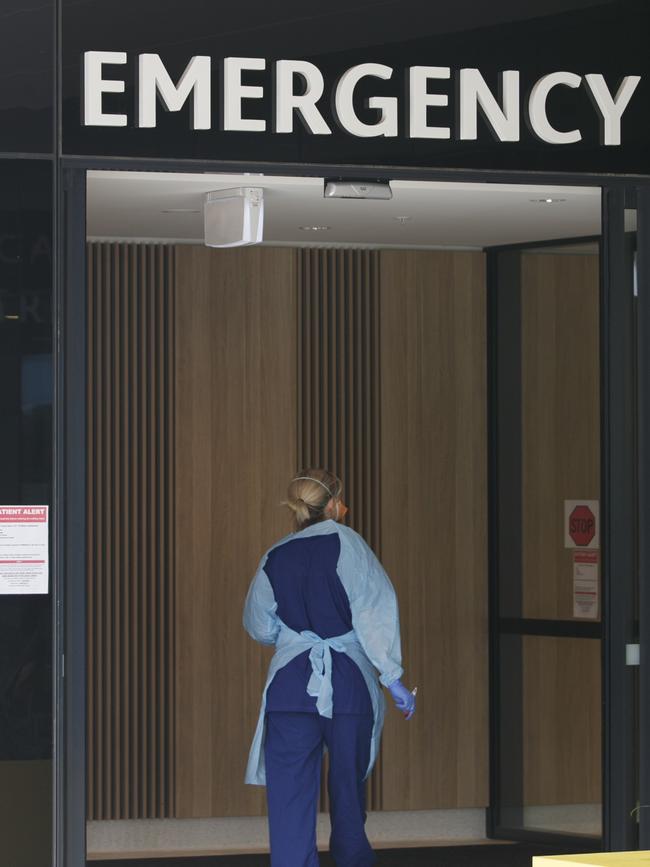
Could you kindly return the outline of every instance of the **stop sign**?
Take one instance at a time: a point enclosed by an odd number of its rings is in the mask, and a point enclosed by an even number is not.
[[[575,507],[569,517],[569,533],[571,538],[576,546],[583,547],[588,546],[594,537],[596,529],[596,521],[595,516],[591,509],[586,505],[582,504]]]

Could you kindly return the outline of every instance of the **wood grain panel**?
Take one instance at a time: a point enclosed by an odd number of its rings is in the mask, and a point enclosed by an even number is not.
[[[382,786],[384,809],[420,809],[483,806],[487,805],[487,547],[485,259],[481,253],[386,251],[380,252],[381,359],[381,533],[383,562],[399,593],[406,683],[418,686],[418,714],[407,724],[393,708],[388,709],[383,749]]]
[[[381,557],[380,518],[381,485],[380,462],[379,291],[378,256],[377,251],[304,248],[297,251],[299,267],[298,292],[298,467],[327,467],[343,480],[345,501],[350,510],[345,522],[362,535],[377,554]],[[381,762],[380,758],[368,786],[367,803],[369,810],[381,807]],[[324,773],[321,788],[321,808],[328,809],[326,777]]]
[[[89,243],[87,261],[89,365],[88,388],[88,619],[88,819],[158,818],[174,816],[174,696],[173,659],[175,618],[173,609],[174,479],[171,471],[174,449],[173,391],[169,387],[173,363],[173,299],[174,249],[150,245]]]
[[[523,617],[572,618],[572,553],[564,545],[564,499],[599,499],[600,481],[599,272],[598,255],[527,253],[522,255],[522,359]]]
[[[263,248],[218,251],[201,247],[179,246],[176,251],[176,413],[177,427],[176,482],[177,489],[176,562],[177,585],[176,730],[177,817],[261,815],[264,811],[264,789],[243,785],[245,764],[256,721],[269,654],[247,636],[241,625],[243,602],[248,585],[263,550],[291,529],[287,508],[279,506],[296,465],[296,263],[294,250]]]
[[[599,640],[527,636],[523,638],[524,710],[524,805],[588,804],[601,802],[601,660]]]

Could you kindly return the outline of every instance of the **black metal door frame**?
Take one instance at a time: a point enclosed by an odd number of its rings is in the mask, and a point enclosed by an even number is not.
[[[523,637],[530,636],[601,639],[603,626],[598,622],[528,618],[523,615],[521,574],[522,566],[522,536],[509,529],[520,525],[522,509],[522,478],[521,285],[521,255],[523,251],[587,243],[598,244],[602,271],[602,239],[599,235],[487,248],[488,354],[488,426],[490,684],[490,804],[488,812],[488,837],[549,844],[549,848],[584,851],[586,843],[584,836],[525,828],[523,818],[523,709],[518,697],[523,681]],[[600,848],[601,840],[592,838],[587,848]]]
[[[55,665],[54,716],[54,867],[86,867],[86,658],[86,570],[87,566],[86,503],[86,328],[85,254],[86,238],[86,171],[62,170],[58,178],[57,224],[55,282],[56,309],[53,313],[56,325],[54,435],[54,509],[56,520],[53,546],[55,583],[54,628]]]
[[[650,187],[644,186],[637,189],[636,203],[637,215],[637,331],[637,432],[638,524],[638,639],[640,647],[638,733],[638,789],[639,849],[650,850],[650,684],[647,673],[650,668]]]
[[[504,256],[505,248],[488,252],[491,737],[490,739],[490,809],[487,811],[489,836],[584,848],[584,836],[536,832],[505,826],[501,818],[504,791],[521,784],[521,779],[501,778],[500,741],[504,709],[501,699],[501,634],[531,634],[602,638],[602,848],[606,850],[634,850],[639,844],[650,847],[650,684],[626,663],[626,647],[639,641],[641,633],[641,676],[648,664],[646,642],[642,638],[650,629],[650,187],[638,184],[602,186],[602,237],[600,241],[600,351],[601,351],[601,533],[603,607],[602,624],[501,617],[498,585],[504,586],[504,572],[516,575],[517,552],[499,550],[500,522],[520,490],[516,468],[519,452],[516,444],[499,438],[499,419],[518,408],[501,400],[500,395],[505,386],[511,395],[519,393],[520,381],[498,382],[497,346],[503,354],[503,328],[508,326],[516,333],[516,263]],[[634,312],[632,240],[625,231],[625,207],[638,207],[638,316]],[[511,308],[509,320],[499,313],[497,283]],[[507,365],[502,376],[517,380],[517,364]],[[516,577],[505,576],[508,592],[516,593]],[[517,729],[518,720],[505,719],[506,728]],[[503,468],[513,467],[509,481],[503,479]],[[640,798],[638,833],[634,808]],[[505,351],[516,355],[516,344]]]
[[[624,226],[625,206],[634,201],[634,189],[606,189],[603,196],[603,260],[601,268],[601,499],[603,610],[604,639],[603,644],[603,816],[604,848],[612,851],[634,849],[638,844],[633,812],[636,802],[635,695],[635,670],[626,664],[626,645],[635,643],[636,489],[636,446],[633,270]]]
[[[55,867],[84,867],[86,844],[86,442],[85,185],[87,170],[259,171],[272,174],[359,176],[360,168],[314,165],[223,164],[188,161],[133,160],[65,157],[60,160],[58,259],[56,296],[58,325],[55,484],[55,509],[59,517],[54,558],[59,590],[55,608],[58,682],[55,713]],[[639,219],[640,254],[639,259],[640,286],[650,285],[646,261],[650,256],[650,179],[608,178],[603,191],[603,254],[601,258],[601,311],[603,484],[601,502],[603,537],[603,640],[604,731],[603,739],[604,848],[627,848],[634,827],[624,816],[636,765],[632,742],[626,736],[630,721],[630,696],[621,654],[630,638],[629,617],[633,594],[621,590],[621,575],[630,575],[630,497],[634,484],[635,467],[626,447],[634,440],[635,424],[630,405],[630,385],[629,300],[619,289],[624,268],[624,236],[622,220],[626,191],[641,183],[639,198],[646,215]],[[639,401],[639,426],[645,438],[639,452],[639,508],[644,527],[650,527],[650,369],[650,302],[645,291],[639,309],[639,361],[644,365],[638,382],[645,390]],[[602,186],[603,178],[536,173],[419,171],[372,167],[373,178],[505,183],[570,184],[576,186]],[[490,643],[491,649],[491,801],[488,811],[488,833],[496,837],[499,782],[494,779],[495,721],[494,681],[496,621],[494,595],[491,591]],[[650,531],[639,551],[643,581],[641,632],[650,630]],[[650,802],[650,734],[639,750],[645,766],[640,776],[642,804]],[[492,483],[489,516],[491,550],[497,529]],[[650,694],[642,695],[641,716],[647,732],[650,721]],[[490,476],[494,483],[495,440],[490,439]],[[650,807],[641,839],[650,838]],[[555,835],[533,835],[535,840],[556,840]],[[493,348],[489,347],[488,372],[493,370]],[[642,667],[648,653],[642,640]],[[493,437],[493,414],[491,410],[489,429]]]

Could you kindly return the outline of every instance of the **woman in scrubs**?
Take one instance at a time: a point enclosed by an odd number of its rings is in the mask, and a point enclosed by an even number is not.
[[[316,824],[323,748],[329,751],[330,849],[338,867],[368,867],[376,860],[365,833],[365,782],[375,762],[383,724],[384,700],[380,683],[389,690],[398,709],[410,720],[415,710],[415,696],[401,682],[402,673],[398,607],[394,588],[376,556],[358,533],[339,522],[348,510],[342,500],[342,481],[324,469],[306,469],[290,482],[286,504],[294,514],[296,530],[265,551],[248,591],[244,613],[244,627],[255,640],[276,647],[268,672],[258,723],[248,761],[246,783],[267,786],[272,867],[317,867]]]

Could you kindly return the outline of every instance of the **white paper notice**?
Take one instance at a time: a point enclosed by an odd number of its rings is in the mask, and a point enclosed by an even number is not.
[[[597,619],[599,610],[598,552],[590,551],[576,551],[573,555],[573,616],[577,618],[584,618]]]
[[[0,594],[46,594],[48,590],[48,506],[0,506]]]

